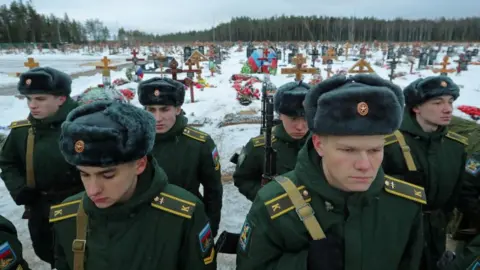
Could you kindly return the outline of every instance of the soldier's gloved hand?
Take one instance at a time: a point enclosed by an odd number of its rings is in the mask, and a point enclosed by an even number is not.
[[[20,191],[14,200],[17,205],[30,205],[37,201],[40,196],[40,192],[38,190],[27,187],[25,187]]]
[[[344,270],[343,242],[341,239],[333,235],[332,235],[320,240],[311,240],[307,260],[307,270]]]
[[[437,267],[441,270],[445,269],[452,263],[456,256],[454,252],[448,250],[444,252],[442,256],[437,263]]]

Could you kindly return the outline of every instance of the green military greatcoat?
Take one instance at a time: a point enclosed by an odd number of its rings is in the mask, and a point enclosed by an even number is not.
[[[201,198],[205,206],[207,215],[211,221],[212,230],[216,236],[219,227],[221,212],[223,188],[221,180],[220,157],[216,145],[209,135],[196,129],[187,126],[188,120],[185,116],[181,115],[177,117],[176,122],[172,128],[165,134],[156,134],[155,143],[152,154],[158,162],[161,167],[167,174],[169,183],[177,185],[187,190]],[[203,195],[200,194],[199,189],[200,183],[203,187]]]
[[[4,217],[0,215],[0,269],[13,270],[29,270],[28,264],[23,258],[23,252],[22,245],[18,238],[17,231],[14,225],[8,220]]]
[[[50,220],[54,225],[56,237],[56,269],[61,270],[73,270],[74,255],[72,248],[79,222],[78,214],[81,203],[87,216],[86,229],[86,249],[83,257],[85,270],[126,269],[145,270],[159,269],[168,270],[215,269],[213,239],[208,219],[205,214],[203,203],[192,194],[174,185],[168,184],[166,175],[155,161],[151,161],[143,174],[140,175],[133,197],[123,204],[117,204],[105,209],[98,209],[84,192],[69,198],[63,203],[52,207],[50,215]]]
[[[425,188],[428,204],[424,209],[424,230],[425,243],[424,256],[427,270],[435,269],[435,265],[445,250],[446,246],[446,228],[449,220],[449,216],[452,212],[461,187],[461,181],[466,159],[465,147],[467,139],[455,133],[448,131],[446,127],[441,127],[438,131],[429,133],[424,132],[414,117],[406,109],[402,124],[399,130],[403,135],[405,142],[408,147],[404,147],[411,155],[416,168],[415,172],[409,172],[406,159],[399,140],[394,134],[386,136],[385,152],[383,163],[383,168],[386,174],[401,177],[408,181]]]
[[[314,214],[327,236],[333,234],[344,240],[344,270],[358,270],[362,269],[377,270],[418,270],[423,243],[422,239],[421,204],[424,200],[424,193],[421,188],[406,184],[402,181],[384,176],[381,169],[368,191],[350,194],[334,188],[327,183],[321,164],[321,160],[313,147],[311,139],[299,153],[297,163],[294,170],[284,175],[296,184],[302,196],[313,208]],[[276,182],[271,182],[260,190],[247,217],[239,240],[237,262],[239,270],[292,270],[307,270],[307,258],[311,237],[305,226],[299,218],[283,188]]]
[[[254,200],[257,193],[261,186],[262,177],[265,157],[265,139],[263,135],[261,135],[250,140],[243,149],[239,157],[237,166],[233,176],[235,186],[237,186],[240,192],[247,197],[250,201]],[[276,174],[280,175],[288,172],[294,169],[298,152],[304,144],[308,134],[302,139],[296,140],[289,136],[285,130],[285,129],[282,123],[281,125],[275,126],[273,130],[272,145],[276,152]]]

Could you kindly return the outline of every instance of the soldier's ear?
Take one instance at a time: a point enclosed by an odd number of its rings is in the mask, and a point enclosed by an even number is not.
[[[148,161],[148,160],[147,156],[145,156],[135,162],[136,172],[137,175],[139,175],[143,173],[146,168]]]
[[[323,157],[325,152],[325,146],[328,140],[326,136],[322,136],[315,134],[313,134],[312,137],[312,142],[315,149],[319,156]]]

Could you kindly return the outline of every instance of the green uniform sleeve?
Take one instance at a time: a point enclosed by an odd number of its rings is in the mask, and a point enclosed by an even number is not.
[[[67,262],[67,261],[63,248],[60,244],[59,241],[55,241],[54,246],[54,252],[55,268],[58,270],[71,270]],[[58,230],[57,225],[54,225],[54,231],[55,239],[59,239],[59,234]]]
[[[0,153],[0,167],[1,171],[0,176],[3,180],[12,197],[15,201],[17,196],[22,189],[26,187],[25,169],[22,163],[21,158],[16,148],[15,135],[15,130],[12,130],[6,140]]]
[[[5,263],[7,265],[0,265],[0,269],[17,269],[18,266],[23,267],[18,269],[30,270],[26,262],[23,258],[23,248],[21,243],[18,238],[16,229],[12,223],[8,220],[2,216],[0,216],[0,245],[2,249],[6,254],[4,258],[2,258],[2,263]]]
[[[185,229],[185,233],[186,235],[183,241],[181,252],[183,259],[179,263],[179,270],[189,270],[196,269],[200,270],[204,269],[212,270],[216,269],[216,252],[214,248],[214,241],[212,229],[208,218],[205,213],[204,205],[200,202],[196,203],[195,211],[189,224]]]
[[[460,194],[458,204],[458,209],[462,212],[468,215],[480,215],[480,201],[479,197],[480,191],[480,172],[476,170],[480,170],[476,167],[480,166],[480,161],[479,165],[473,166],[477,163],[466,164],[465,171],[463,174],[463,183]],[[469,162],[475,162],[475,159],[469,159]],[[470,164],[472,167],[468,168]]]
[[[463,173],[460,173],[460,175],[457,179],[453,179],[457,182],[452,193],[450,197],[445,205],[445,212],[449,215],[452,213],[454,208],[458,205],[458,201],[460,197],[461,191],[462,193],[462,188],[464,181],[463,177]],[[462,163],[461,161],[462,167],[460,168],[455,168],[460,172],[464,172],[464,165],[466,162],[466,152],[465,152],[462,158]]]
[[[251,139],[247,144],[242,150],[242,152],[239,157],[237,166],[233,175],[234,184],[238,188],[239,192],[245,196],[248,200],[253,201],[261,187],[261,182],[263,171],[263,159],[261,155],[263,152],[263,148],[254,148]]]
[[[211,225],[214,236],[217,234],[219,227],[221,215],[223,192],[223,186],[221,180],[221,176],[220,159],[218,150],[213,140],[209,137],[202,149],[202,157],[200,161],[201,166],[200,175],[200,181],[204,189],[203,196],[203,200],[205,207],[206,213],[211,222]]]
[[[283,247],[282,236],[277,233],[272,227],[271,221],[263,201],[258,196],[254,202],[246,219],[241,232],[237,249],[237,270],[307,270],[307,261],[308,249],[300,250],[296,252],[287,252],[287,247]]]
[[[399,265],[397,269],[408,270],[418,270],[420,266],[424,244],[423,229],[422,213],[419,207],[419,210],[415,218],[413,225],[411,229],[409,240],[405,251]]]

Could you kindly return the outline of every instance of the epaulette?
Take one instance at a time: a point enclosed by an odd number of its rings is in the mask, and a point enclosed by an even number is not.
[[[7,127],[11,129],[21,127],[28,126],[32,125],[31,124],[29,120],[18,120],[20,121],[15,121],[11,123],[11,124]]]
[[[206,142],[209,135],[197,129],[190,127],[186,126],[183,131],[183,135],[192,138],[201,142]]]
[[[74,201],[67,202],[60,204],[51,206],[50,210],[49,221],[51,223],[71,218],[77,216],[77,213],[81,200],[76,200]]]
[[[177,215],[189,219],[191,219],[195,209],[196,204],[192,202],[185,200],[179,198],[169,194],[162,192],[159,196],[155,197],[153,202],[150,204],[154,207],[172,214]]]
[[[288,193],[283,193],[283,194],[276,197],[266,202],[265,203],[265,207],[266,206],[272,220],[290,211],[295,209],[295,207],[290,199],[287,194]],[[303,198],[306,202],[310,202],[311,198],[308,191],[305,188],[305,186],[299,186],[298,189],[300,192]]]
[[[402,180],[391,177],[392,176],[385,175],[385,184],[384,188],[386,192],[396,195],[403,198],[417,202],[423,204],[427,204],[427,200],[425,191],[423,187],[412,184]]]
[[[260,136],[255,137],[251,139],[253,143],[253,147],[260,147],[265,145],[265,137],[264,135],[260,135]],[[272,134],[272,143],[276,141],[275,135],[274,137]]]
[[[468,138],[451,131],[448,131],[446,135],[446,137],[461,143],[465,145],[468,145]]]
[[[393,133],[388,135],[387,135],[384,137],[385,141],[384,146],[386,146],[394,143],[398,141],[395,135]]]

